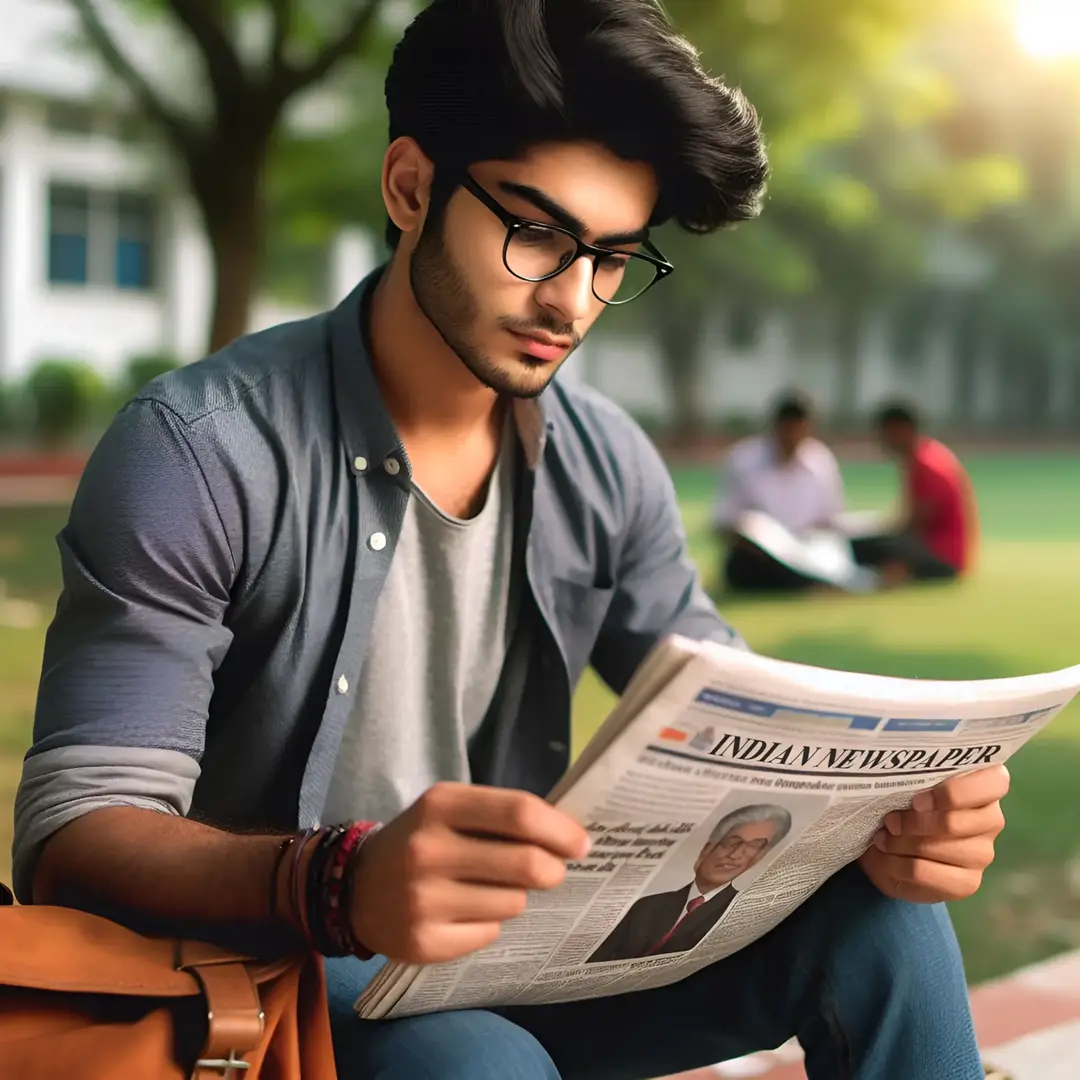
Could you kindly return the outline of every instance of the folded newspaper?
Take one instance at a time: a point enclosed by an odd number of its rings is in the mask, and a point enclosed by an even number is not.
[[[390,1018],[442,1010],[550,1003],[636,991],[675,982],[753,942],[784,920],[832,875],[864,853],[888,812],[910,808],[914,795],[956,775],[1004,762],[1080,693],[1080,668],[1013,679],[943,682],[852,674],[777,661],[720,645],[670,637],[653,650],[612,712],[548,799],[588,828],[593,846],[555,891],[531,893],[524,914],[505,924],[498,942],[461,960],[420,967],[388,962],[355,1004],[361,1018]]]
[[[796,534],[771,516],[755,511],[746,511],[731,527],[733,532],[754,545],[777,562],[812,580],[854,593],[874,592],[881,587],[880,575],[876,570],[858,565],[851,541],[862,536],[886,531],[886,517],[870,513],[841,515],[831,528],[814,528]]]

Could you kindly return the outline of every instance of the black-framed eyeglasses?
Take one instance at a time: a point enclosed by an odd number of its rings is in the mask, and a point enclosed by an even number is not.
[[[488,208],[507,228],[502,259],[508,271],[519,279],[531,282],[547,281],[563,273],[580,258],[587,257],[593,262],[593,294],[605,305],[623,305],[639,298],[661,279],[674,272],[674,267],[650,241],[641,244],[645,251],[625,252],[588,245],[573,232],[558,225],[521,218],[507,210],[479,184],[466,174],[462,181],[463,187]]]

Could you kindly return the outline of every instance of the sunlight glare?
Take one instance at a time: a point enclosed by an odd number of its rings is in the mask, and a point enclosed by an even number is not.
[[[1016,32],[1021,45],[1032,55],[1041,59],[1051,60],[1080,55],[1080,2],[1076,0],[1016,0]]]

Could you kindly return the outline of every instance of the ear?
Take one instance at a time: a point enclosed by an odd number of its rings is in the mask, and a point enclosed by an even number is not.
[[[403,137],[394,141],[385,154],[382,173],[382,192],[388,215],[397,227],[406,235],[418,233],[427,215],[434,172],[434,167],[414,139]]]
[[[695,872],[697,871],[716,845],[711,840],[702,847],[696,860],[693,868]]]

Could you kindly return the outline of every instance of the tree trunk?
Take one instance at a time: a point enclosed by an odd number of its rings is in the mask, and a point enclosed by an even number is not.
[[[200,205],[213,257],[214,293],[209,339],[210,352],[216,351],[247,332],[251,308],[257,289],[264,251],[266,206],[261,178],[269,146],[269,135],[261,138],[248,132],[245,138],[231,139],[224,132],[191,167],[193,190]]]
[[[263,213],[253,204],[236,207],[234,213],[225,220],[219,219],[208,232],[214,260],[215,284],[209,343],[211,351],[216,351],[247,332],[252,304],[262,263]]]

